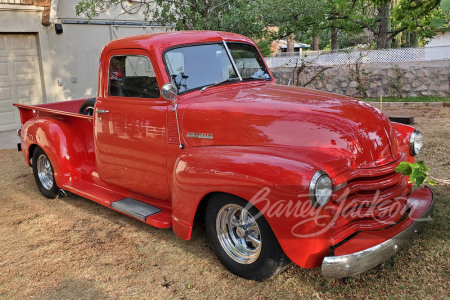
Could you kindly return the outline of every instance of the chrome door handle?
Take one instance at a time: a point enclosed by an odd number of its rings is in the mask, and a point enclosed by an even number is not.
[[[97,108],[96,113],[99,114],[109,113],[109,111],[107,110],[98,109]]]

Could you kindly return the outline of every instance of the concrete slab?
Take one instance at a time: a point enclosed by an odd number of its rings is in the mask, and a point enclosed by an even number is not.
[[[7,149],[17,149],[17,145],[20,141],[19,137],[17,137],[16,132],[17,131],[8,131],[6,132],[0,132],[0,150]]]

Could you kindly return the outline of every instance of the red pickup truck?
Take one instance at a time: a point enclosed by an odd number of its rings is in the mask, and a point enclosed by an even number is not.
[[[100,57],[98,97],[31,106],[16,104],[21,114],[20,144],[25,160],[32,168],[37,185],[44,196],[54,198],[69,191],[158,228],[171,228],[181,239],[190,240],[195,218],[205,224],[208,237],[219,259],[231,272],[247,279],[264,280],[278,273],[291,261],[304,268],[321,267],[326,278],[341,278],[360,273],[381,263],[403,247],[429,216],[433,206],[433,194],[429,188],[413,189],[407,177],[393,171],[401,161],[412,161],[423,145],[421,133],[409,126],[392,122],[380,111],[357,99],[309,89],[277,85],[255,44],[244,36],[225,32],[195,31],[136,36],[113,41],[106,45]]]

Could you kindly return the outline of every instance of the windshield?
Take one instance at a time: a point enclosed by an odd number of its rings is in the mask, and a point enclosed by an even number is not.
[[[234,81],[239,81],[241,76],[243,81],[250,80],[269,80],[271,79],[263,60],[256,49],[252,45],[241,43],[232,43],[228,42],[227,45],[233,58],[237,70],[234,68],[233,63],[228,56],[226,47],[223,43],[188,46],[173,49],[166,52],[164,56],[169,75],[172,81],[177,87],[179,93],[202,88],[207,86]]]

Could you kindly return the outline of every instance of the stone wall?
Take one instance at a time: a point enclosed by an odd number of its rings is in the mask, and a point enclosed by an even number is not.
[[[368,97],[391,96],[399,96],[399,91],[404,96],[450,96],[450,61],[434,61],[430,62],[421,62],[370,64],[360,64],[359,77],[358,81],[355,71],[355,65],[322,66],[310,67],[306,67],[298,74],[299,68],[273,68],[271,70],[277,83],[302,86],[312,88],[355,97],[363,97],[363,90],[365,89]],[[306,83],[313,79],[309,84]]]

